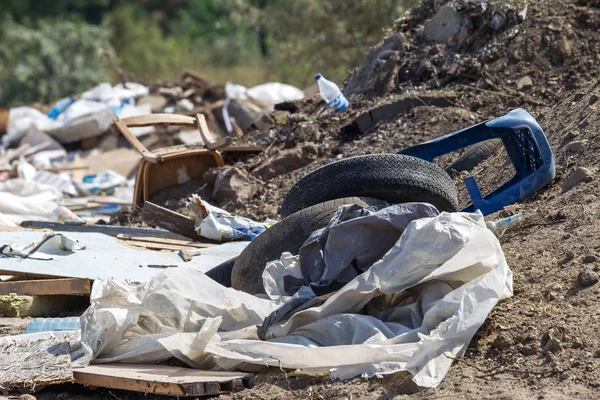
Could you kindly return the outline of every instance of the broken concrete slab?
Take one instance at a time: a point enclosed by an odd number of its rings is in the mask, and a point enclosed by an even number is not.
[[[268,180],[272,178],[300,168],[309,164],[316,160],[318,153],[318,147],[313,143],[305,143],[301,147],[282,151],[280,154],[266,161],[256,168],[251,174],[253,176],[264,180]]]
[[[378,123],[392,121],[401,114],[409,111],[415,107],[422,106],[448,107],[453,106],[456,99],[456,95],[451,93],[441,95],[437,94],[404,97],[392,102],[375,107],[357,117],[349,124],[341,128],[340,132],[342,136],[349,140],[354,140],[359,136],[367,133],[373,129]]]
[[[244,170],[234,167],[229,168],[224,168],[220,170],[214,181],[214,186],[212,198],[222,204],[230,202],[237,204],[241,204],[248,200],[255,192],[255,187],[250,178]]]
[[[99,136],[109,129],[113,116],[111,109],[107,107],[105,110],[98,111],[93,114],[84,116],[73,120],[66,126],[48,131],[49,134],[59,142],[63,144],[68,144],[82,141],[82,140]]]
[[[593,172],[587,168],[583,167],[578,167],[569,174],[565,180],[562,186],[562,192],[564,193],[568,191],[582,183],[590,182],[594,179]]]
[[[424,35],[427,40],[441,43],[446,42],[456,36],[460,32],[461,28],[462,19],[460,15],[454,7],[445,5],[441,7],[432,19],[425,24],[424,29]]]

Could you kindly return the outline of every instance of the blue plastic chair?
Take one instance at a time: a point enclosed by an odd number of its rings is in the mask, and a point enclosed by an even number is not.
[[[404,149],[398,153],[417,157],[431,162],[436,158],[480,142],[496,138],[501,139],[516,172],[512,178],[495,190],[484,197],[481,193],[474,177],[470,176],[463,179],[472,203],[462,211],[469,212],[479,210],[485,215],[493,213],[508,205],[524,200],[531,196],[537,191],[550,183],[555,177],[555,163],[553,154],[547,139],[542,129],[532,116],[523,109],[515,109],[507,114],[433,140]]]

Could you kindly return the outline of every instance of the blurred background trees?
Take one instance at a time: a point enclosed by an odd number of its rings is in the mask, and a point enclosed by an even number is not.
[[[361,61],[366,49],[382,38],[384,28],[390,26],[414,0],[72,0],[50,1],[26,0],[2,0],[0,11],[0,106],[38,102],[47,103],[88,88],[101,81],[117,81],[118,77],[103,54],[108,54],[124,70],[141,83],[178,77],[183,69],[193,70],[210,79],[252,85],[268,81],[280,81],[303,87],[310,84],[315,73],[320,72],[340,83]]]

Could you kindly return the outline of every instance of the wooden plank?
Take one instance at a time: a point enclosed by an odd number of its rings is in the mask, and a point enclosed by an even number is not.
[[[181,397],[190,397],[222,394],[231,391],[236,391],[253,387],[254,383],[252,374],[245,373],[208,371],[159,365],[135,364],[106,364],[102,365],[91,365],[87,367],[73,370],[73,376],[76,383],[89,386],[101,387]]]
[[[2,269],[0,269],[0,275],[5,275],[16,276],[29,279],[52,279],[57,277],[53,275],[42,274],[32,273],[27,273],[19,271],[14,271]]]
[[[69,278],[63,279],[54,279],[32,280],[0,282],[0,295],[7,295],[13,293],[20,295],[89,295],[91,288],[90,280],[86,279]]]
[[[188,250],[193,248],[187,246],[177,245],[162,243],[157,243],[140,241],[132,240],[120,239],[124,245],[134,246],[133,247],[146,249],[149,250],[164,250],[173,251]],[[196,249],[195,246],[193,249]]]
[[[73,381],[70,351],[69,343],[55,337],[34,340],[12,339],[9,337],[0,339],[0,383],[0,388],[4,391],[20,388],[33,389],[37,386],[42,386],[50,384],[69,383]]]
[[[197,241],[207,241],[200,236],[199,236],[194,227],[194,218],[172,211],[148,201],[145,201],[141,215],[141,219],[146,223],[152,226],[156,226],[181,235],[188,237]]]
[[[100,233],[111,236],[117,236],[123,234],[139,237],[152,237],[176,239],[185,239],[184,237],[175,233],[162,229],[146,228],[105,225],[90,225],[71,223],[64,223],[40,221],[24,221],[20,224],[22,228],[39,229],[46,229],[54,231],[67,232],[96,233]]]
[[[79,170],[85,170],[90,169],[88,165],[77,166],[71,165],[72,166],[67,166],[47,167],[43,167],[42,170],[50,172],[58,173],[63,172],[67,172]]]
[[[117,238],[125,240],[130,240],[142,242],[146,242],[162,244],[168,244],[181,246],[188,247],[205,248],[210,247],[216,245],[212,243],[200,243],[195,241],[183,240],[169,239],[165,238],[147,237],[139,237],[128,235],[119,234]]]
[[[76,211],[80,211],[93,210],[100,209],[104,206],[103,205],[98,203],[93,203],[89,202],[89,203],[77,205],[67,206],[70,210],[71,211],[75,212]]]
[[[153,125],[178,125],[196,127],[196,122],[194,118],[185,115],[177,114],[171,114],[158,113],[154,114],[151,114],[126,118],[119,120],[128,127],[143,127]]]

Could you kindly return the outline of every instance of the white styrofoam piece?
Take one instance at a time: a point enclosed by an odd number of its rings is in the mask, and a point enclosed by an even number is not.
[[[189,268],[204,272],[238,255],[246,247],[249,242],[236,242],[223,244],[200,250],[201,255],[193,257],[191,261],[185,262],[174,252],[166,252],[136,249],[120,244],[115,238],[97,233],[65,232],[66,236],[79,241],[80,245],[87,246],[85,250],[73,253],[68,251],[58,251],[55,258],[51,260],[37,260],[33,258],[24,259],[20,258],[4,258],[0,255],[0,270],[16,274],[25,273],[64,277],[91,279],[107,279],[130,280],[136,282],[144,282],[165,269],[158,267],[148,267],[148,265],[175,265],[179,268]],[[0,246],[11,244],[23,246],[33,242],[37,243],[42,240],[45,232],[22,230],[24,231],[4,232],[0,235]]]

